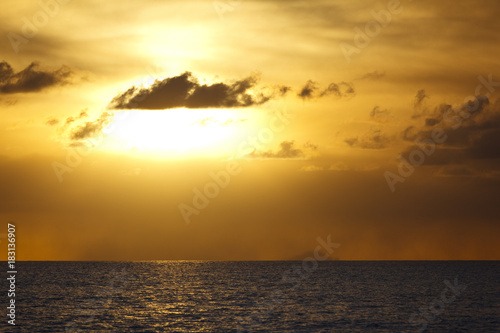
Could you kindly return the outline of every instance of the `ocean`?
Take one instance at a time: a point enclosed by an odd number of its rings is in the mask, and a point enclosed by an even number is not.
[[[15,326],[8,324],[10,310],[7,295],[10,282],[2,278],[2,331],[7,332],[424,332],[500,332],[500,262],[462,261],[436,262],[370,262],[330,261],[318,262],[296,261],[236,262],[204,261],[145,261],[141,262],[17,262],[17,272],[15,284]]]

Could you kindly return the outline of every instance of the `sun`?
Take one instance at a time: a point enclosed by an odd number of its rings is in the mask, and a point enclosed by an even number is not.
[[[186,109],[182,108],[159,111],[122,111],[115,114],[112,123],[102,132],[107,136],[108,148],[116,150],[125,150],[159,154],[178,155],[186,155],[190,154],[205,155],[222,154],[231,150],[241,130],[241,126],[246,119],[240,117],[233,111],[217,109]]]

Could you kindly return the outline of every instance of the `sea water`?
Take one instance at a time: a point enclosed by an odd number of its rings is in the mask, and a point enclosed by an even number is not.
[[[500,262],[446,262],[364,262],[334,261],[318,262],[284,261],[252,262],[184,261],[147,261],[142,262],[18,262],[15,298],[15,326],[8,324],[7,293],[9,286],[6,279],[2,279],[2,330],[6,332],[423,332],[500,332]]]

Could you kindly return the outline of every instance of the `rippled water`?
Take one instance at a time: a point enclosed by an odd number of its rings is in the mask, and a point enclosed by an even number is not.
[[[499,262],[350,262],[336,261],[305,265],[301,262],[249,262],[160,261],[152,262],[18,262],[16,302],[16,327],[8,326],[6,316],[6,296],[2,298],[3,331],[9,332],[251,332],[417,332],[427,323],[428,332],[494,332],[500,329],[500,305]],[[4,281],[2,287],[5,292],[8,288]],[[454,290],[446,286],[445,279]]]

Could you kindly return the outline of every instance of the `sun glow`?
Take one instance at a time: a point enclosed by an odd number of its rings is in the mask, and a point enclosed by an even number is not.
[[[180,155],[190,154],[205,155],[224,153],[231,150],[238,133],[238,127],[246,120],[235,116],[235,111],[205,109],[201,110],[183,109],[174,109],[162,111],[124,111],[116,113],[111,124],[103,131],[108,138],[109,148],[116,150],[133,150],[142,152],[165,153]]]

